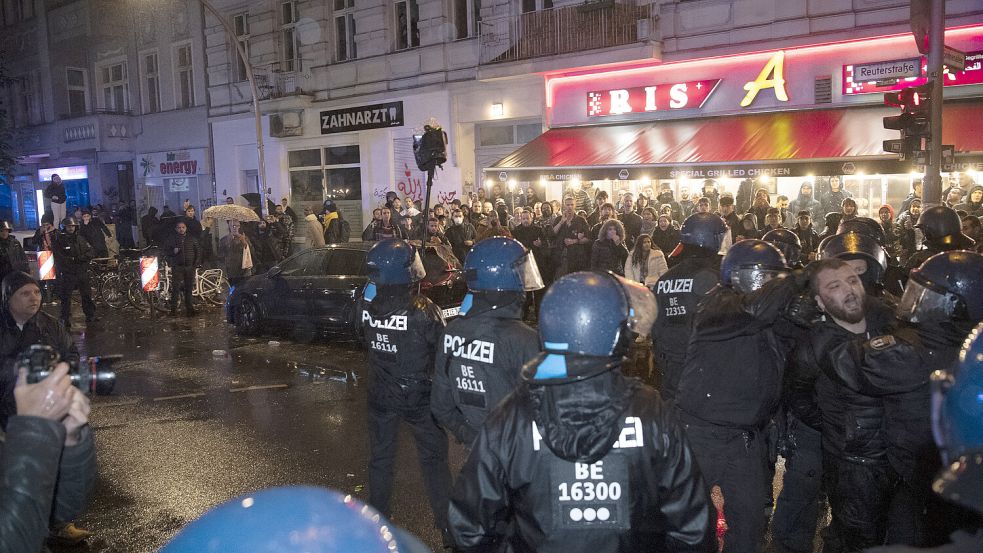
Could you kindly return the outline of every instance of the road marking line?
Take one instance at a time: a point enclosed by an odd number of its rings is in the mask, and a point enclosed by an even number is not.
[[[272,384],[274,385],[252,386],[241,388],[235,388],[228,390],[233,393],[238,392],[269,389],[287,388],[289,386],[286,384]]]
[[[92,405],[92,409],[101,408],[110,408],[115,407],[128,406],[137,404],[142,401],[137,399],[136,400],[132,400],[114,403],[102,404],[104,403],[96,403]]]
[[[162,401],[166,401],[180,399],[199,397],[206,395],[203,391],[198,393],[192,393],[180,395],[153,398],[153,401],[157,402]]]

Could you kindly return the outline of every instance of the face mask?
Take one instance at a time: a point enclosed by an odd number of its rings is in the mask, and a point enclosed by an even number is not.
[[[454,217],[453,219],[454,223],[459,225],[463,223],[463,217]]]

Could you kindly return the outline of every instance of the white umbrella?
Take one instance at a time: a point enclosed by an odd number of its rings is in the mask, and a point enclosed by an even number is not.
[[[252,209],[243,206],[228,204],[223,204],[207,208],[202,214],[203,219],[207,218],[233,220],[243,222],[247,222],[251,221],[256,222],[260,220],[257,214]]]

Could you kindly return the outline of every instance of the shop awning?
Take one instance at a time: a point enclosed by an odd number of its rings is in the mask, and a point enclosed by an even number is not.
[[[508,179],[532,180],[541,178],[563,180],[573,174],[585,179],[670,178],[677,176],[753,176],[755,169],[777,175],[876,173],[900,173],[912,170],[911,164],[899,162],[895,155],[884,153],[882,141],[898,137],[898,132],[883,129],[882,117],[898,113],[897,108],[866,107],[765,113],[739,116],[552,129],[486,169],[486,173],[504,173]],[[960,103],[944,106],[944,144],[954,144],[957,152],[983,153],[983,103]]]

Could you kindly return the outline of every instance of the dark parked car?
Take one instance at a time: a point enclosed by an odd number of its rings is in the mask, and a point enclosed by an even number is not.
[[[360,331],[356,310],[367,281],[365,261],[366,253],[373,243],[350,242],[305,250],[285,260],[265,273],[251,277],[232,289],[226,307],[227,321],[235,326],[237,334],[256,335],[274,327],[312,327],[321,333],[347,338],[357,337]],[[419,283],[419,290],[440,307],[446,319],[457,315],[466,292],[466,285],[460,271],[461,265],[447,247],[428,247],[421,258],[428,275]]]

